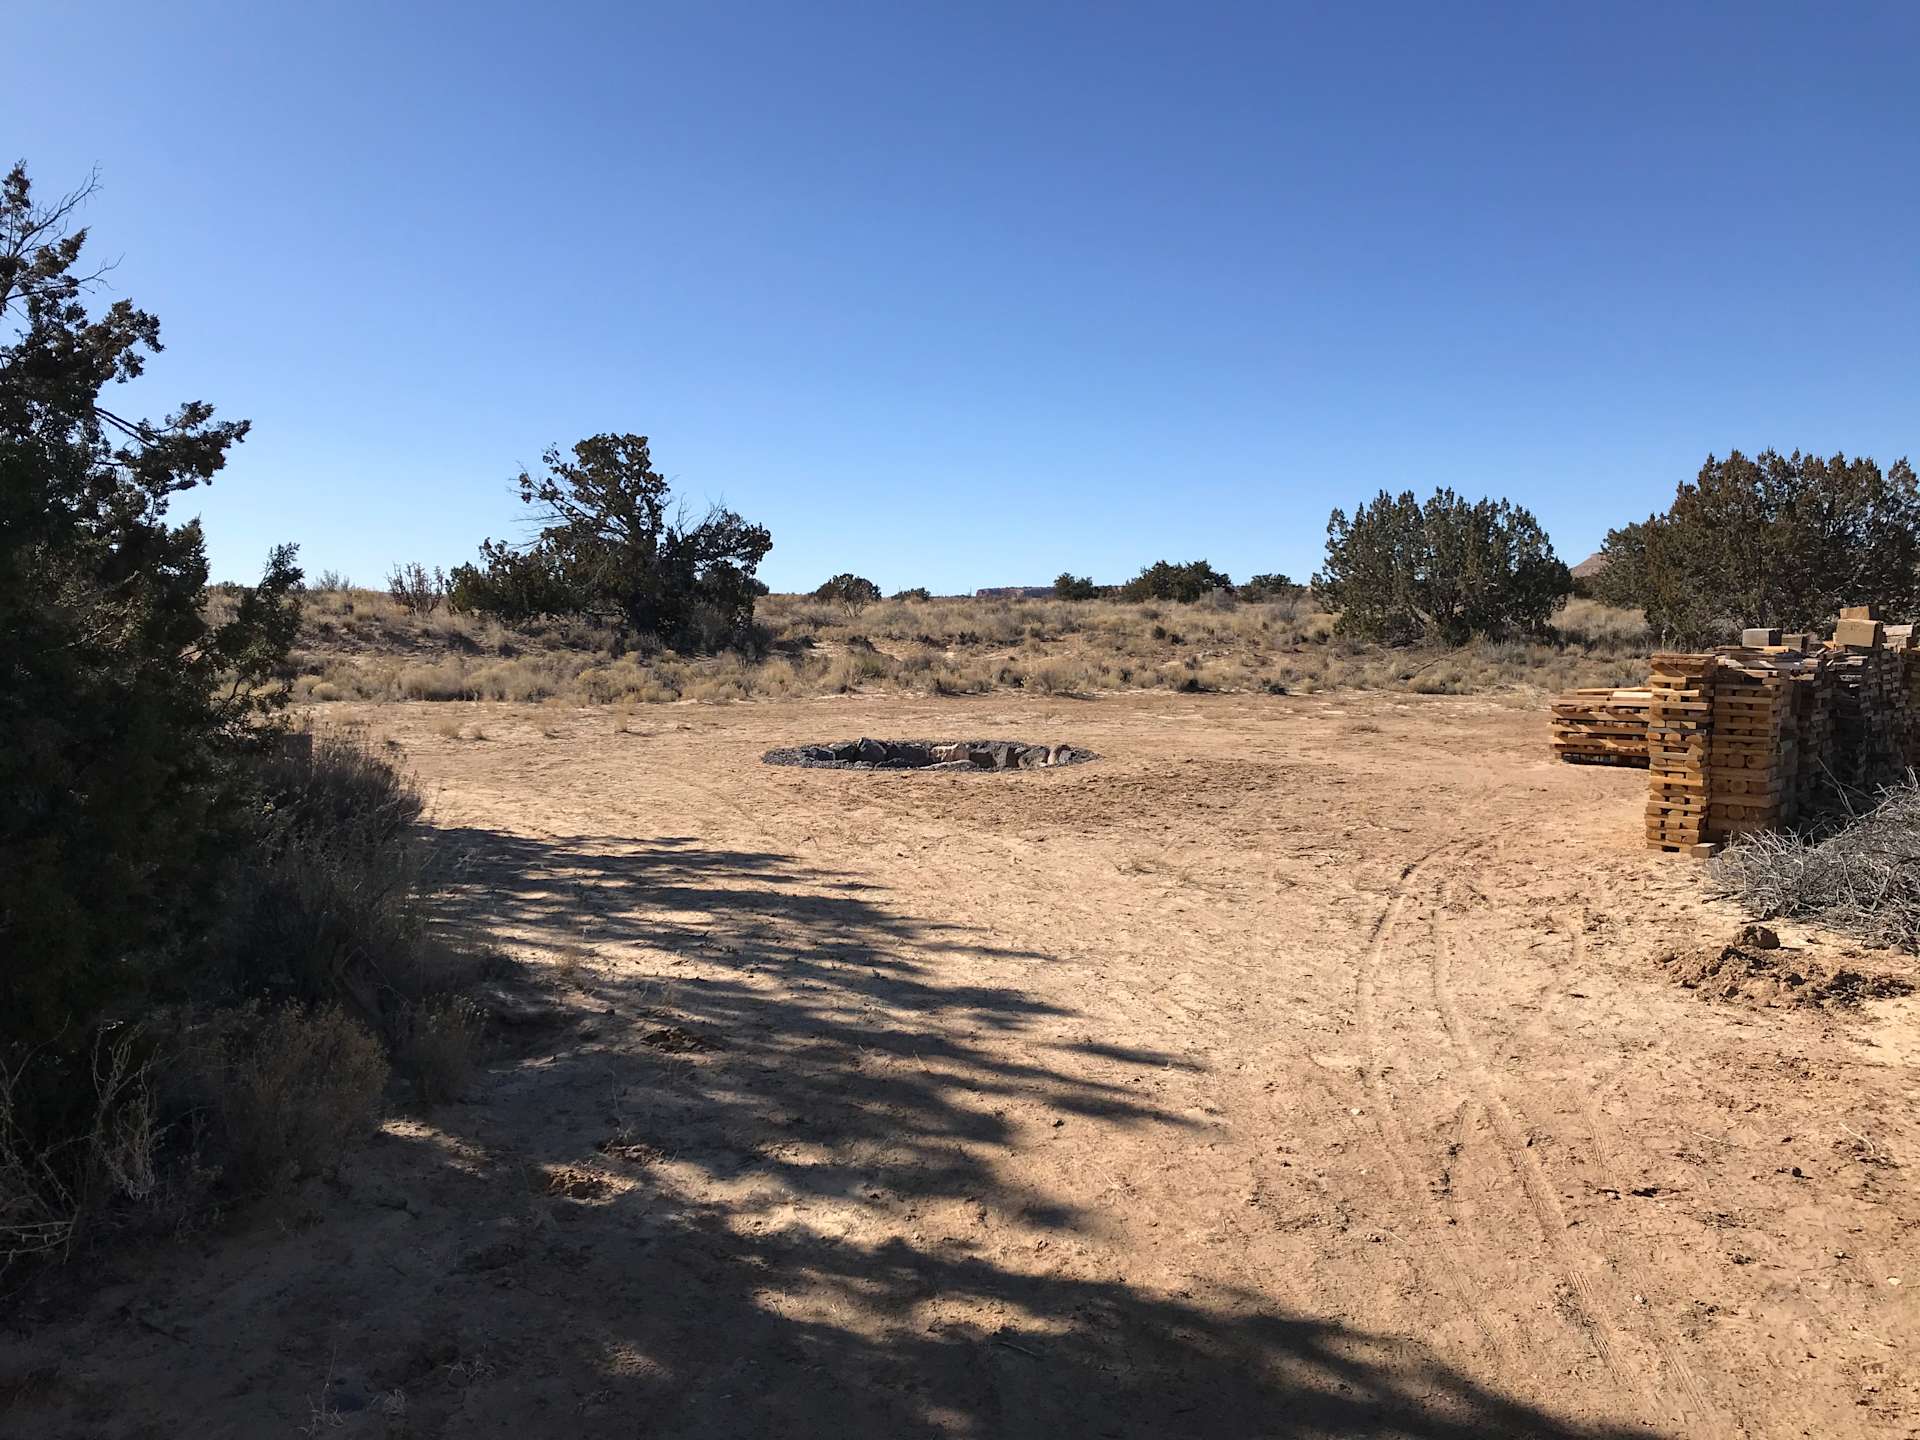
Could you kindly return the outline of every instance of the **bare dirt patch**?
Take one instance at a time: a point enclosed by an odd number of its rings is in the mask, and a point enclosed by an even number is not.
[[[596,1143],[594,1148],[603,1155],[633,1165],[647,1165],[656,1163],[666,1158],[665,1154],[656,1146],[622,1137],[610,1137]]]
[[[461,705],[485,747],[439,733],[444,704],[361,711],[420,771],[457,881],[448,904],[535,969],[540,1023],[515,1026],[461,1102],[398,1118],[335,1178],[228,1233],[120,1258],[63,1306],[18,1312],[0,1338],[0,1435],[247,1436],[296,1432],[333,1396],[341,1435],[972,1436],[1871,1436],[1920,1425],[1912,1260],[1920,1213],[1915,1000],[1865,1000],[1851,1012],[1699,1002],[1658,963],[1691,937],[1731,936],[1746,917],[1706,895],[1703,869],[1641,850],[1644,775],[1552,764],[1536,707],[1456,699],[1153,696],[820,701],[656,709],[642,734],[604,710]],[[759,765],[765,746],[858,733],[1074,736],[1101,764],[904,782]],[[572,1173],[609,1185],[590,1199],[528,1181]],[[647,1038],[676,1028],[725,1048],[681,1053]]]
[[[536,1172],[535,1188],[537,1193],[550,1197],[562,1197],[575,1200],[598,1200],[612,1193],[615,1187],[604,1177],[569,1166]]]
[[[1803,947],[1788,948],[1756,941],[1752,934],[1772,935],[1761,927],[1749,927],[1734,941],[1687,947],[1662,956],[1659,962],[1677,985],[1713,999],[1767,1006],[1803,1006],[1854,1010],[1867,1000],[1896,998],[1912,993],[1914,986],[1908,975],[1887,969],[1867,957],[1843,954],[1837,958],[1822,957]]]
[[[711,1037],[694,1033],[678,1025],[670,1025],[646,1032],[640,1038],[640,1043],[665,1053],[676,1054],[708,1053],[722,1048],[721,1042]]]

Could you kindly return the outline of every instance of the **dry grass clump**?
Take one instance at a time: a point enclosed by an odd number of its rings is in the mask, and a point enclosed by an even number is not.
[[[34,1132],[30,1105],[20,1099],[28,1067],[41,1062],[29,1053],[0,1066],[0,1273],[19,1260],[65,1253],[85,1222],[114,1201],[151,1205],[164,1185],[159,1156],[163,1133],[142,1034],[134,1027],[117,1027],[97,1037],[91,1074],[81,1082],[88,1087],[89,1120],[81,1132],[56,1145],[44,1144]]]
[[[277,811],[236,900],[237,955],[273,957],[273,963],[235,976],[234,990],[315,1006],[344,1005],[380,1032],[417,1090],[445,1093],[447,1078],[465,1067],[479,1038],[478,1015],[460,997],[483,979],[497,978],[506,962],[433,927],[430,898],[437,881],[438,864],[418,825],[423,803],[407,777],[386,758],[349,733],[322,730],[288,751],[268,773],[268,793]]]
[[[1552,628],[1562,643],[1598,646],[1646,647],[1653,637],[1641,610],[1614,607],[1592,599],[1575,597],[1567,601],[1551,620]]]
[[[419,825],[422,800],[387,757],[348,733],[265,733],[247,761],[248,828],[213,873],[224,900],[222,923],[206,932],[166,985],[126,1002],[140,1024],[107,1010],[91,1046],[14,1043],[0,1047],[0,1272],[17,1261],[62,1259],[83,1234],[177,1229],[201,1222],[226,1200],[263,1195],[330,1167],[378,1122],[392,1059],[422,1104],[460,1094],[479,1057],[485,1015],[465,995],[482,979],[499,978],[505,960],[463,945],[435,921],[430,900],[439,864]]]
[[[610,626],[589,618],[555,618],[535,621],[514,630],[486,617],[440,609],[427,614],[415,614],[385,591],[352,588],[324,590],[310,586],[303,596],[303,646],[328,653],[460,653],[511,658],[526,651],[574,651],[588,654],[613,648],[616,636]],[[211,618],[223,619],[235,603],[232,596],[215,591],[207,601]]]
[[[1714,874],[1727,890],[1760,919],[1783,917],[1809,920],[1874,944],[1920,953],[1920,894],[1912,880],[1920,864],[1920,782],[1912,776],[1886,790],[1874,807],[1822,838],[1778,832],[1755,832],[1729,848],[1712,862]]]
[[[846,649],[829,663],[820,683],[826,693],[842,693],[857,690],[870,681],[893,679],[897,669],[897,661],[866,644]]]
[[[223,1017],[204,1082],[218,1123],[219,1151],[228,1178],[245,1193],[275,1192],[303,1176],[330,1171],[351,1146],[373,1130],[378,1123],[389,1064],[374,1033],[336,1005],[309,1010],[289,1005],[264,1012],[240,1011]]]
[[[407,964],[423,942],[423,856],[414,829],[422,811],[422,799],[394,767],[351,735],[321,730],[273,759],[264,767],[263,786],[270,812],[247,865],[236,879],[230,914],[228,986],[236,994],[282,996],[308,1003],[349,1002],[364,1015],[378,1014],[384,978]]]
[[[390,1026],[392,1055],[396,1069],[408,1081],[420,1105],[432,1105],[461,1098],[471,1078],[484,1036],[485,1015],[478,1005],[461,995],[442,995],[411,1003],[399,1010]]]
[[[1024,688],[1047,694],[1089,694],[1147,688],[1284,694],[1360,688],[1443,694],[1625,683],[1641,679],[1652,641],[1639,614],[1577,599],[1567,603],[1543,638],[1444,649],[1383,647],[1352,642],[1336,634],[1336,616],[1316,608],[1307,594],[1273,602],[1242,602],[1220,595],[1193,604],[961,598],[881,601],[858,610],[801,596],[768,596],[760,604],[756,653],[688,656],[623,649],[615,632],[591,621],[548,622],[517,633],[467,615],[412,616],[382,593],[357,591],[322,596],[297,657],[296,698],[304,700],[555,700],[591,704],[737,701],[892,689],[935,696]]]
[[[1101,678],[1088,664],[1063,657],[1053,657],[1034,662],[1021,668],[1020,683],[1023,688],[1047,695],[1083,693],[1099,688]]]

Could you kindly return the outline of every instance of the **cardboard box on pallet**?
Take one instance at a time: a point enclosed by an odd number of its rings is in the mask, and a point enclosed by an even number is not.
[[[1835,645],[1850,648],[1881,648],[1884,643],[1884,627],[1880,621],[1863,619],[1843,619],[1836,625],[1833,641]]]

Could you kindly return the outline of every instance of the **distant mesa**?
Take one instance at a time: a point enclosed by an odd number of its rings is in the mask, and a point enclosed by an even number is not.
[[[1602,573],[1610,563],[1610,557],[1600,552],[1596,552],[1572,568],[1571,573],[1575,579],[1592,578]]]
[[[1014,586],[981,588],[974,591],[975,598],[992,599],[1028,599],[1047,598],[1053,596],[1055,592],[1053,585],[1044,586]]]

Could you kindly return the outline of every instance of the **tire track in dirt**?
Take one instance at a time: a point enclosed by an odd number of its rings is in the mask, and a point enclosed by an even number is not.
[[[1514,1114],[1502,1098],[1453,1001],[1449,979],[1453,947],[1446,926],[1437,918],[1430,924],[1434,943],[1429,963],[1430,990],[1447,1036],[1464,1062],[1462,1069],[1480,1102],[1510,1166],[1521,1182],[1523,1195],[1539,1232],[1552,1252],[1557,1268],[1579,1296],[1582,1325],[1601,1360],[1616,1380],[1626,1381],[1616,1357],[1617,1328],[1581,1269],[1566,1239],[1566,1217]],[[1451,884],[1442,884],[1440,902],[1443,908],[1452,898]]]
[[[1493,1328],[1476,1286],[1468,1274],[1447,1231],[1457,1225],[1457,1218],[1444,1212],[1415,1176],[1414,1146],[1403,1126],[1385,1076],[1376,992],[1378,972],[1408,898],[1410,883],[1434,851],[1430,851],[1404,865],[1371,929],[1370,937],[1356,970],[1355,1011],[1365,1048],[1364,1077],[1373,1101],[1374,1130],[1403,1205],[1416,1216],[1427,1235],[1454,1300],[1478,1333],[1490,1362],[1498,1372],[1534,1378],[1532,1369]]]
[[[1462,1059],[1462,1072],[1482,1106],[1535,1225],[1554,1258],[1555,1268],[1578,1297],[1580,1325],[1609,1374],[1622,1386],[1635,1389],[1652,1412],[1686,1427],[1688,1405],[1675,1403],[1628,1358],[1633,1339],[1588,1274],[1585,1261],[1604,1261],[1625,1269],[1630,1263],[1611,1245],[1604,1256],[1574,1241],[1564,1207],[1528,1135],[1532,1125],[1506,1100],[1455,999],[1451,981],[1454,947],[1452,928],[1443,918],[1455,894],[1451,878],[1442,880],[1439,908],[1431,922],[1430,991],[1447,1037]],[[1663,1372],[1674,1376],[1697,1412],[1712,1414],[1694,1378],[1667,1334],[1648,1335]],[[1461,858],[1501,846],[1494,841],[1462,846]],[[1665,1332],[1656,1318],[1655,1330]],[[1646,1293],[1636,1281],[1636,1293]]]
[[[1724,1421],[1719,1409],[1708,1397],[1669,1326],[1650,1310],[1646,1314],[1647,1334],[1629,1330],[1658,1353],[1662,1373],[1672,1376],[1685,1399],[1679,1419],[1686,1424],[1690,1406],[1692,1414],[1719,1425]],[[1606,1122],[1597,1104],[1595,1089],[1577,1075],[1570,1074],[1565,1078],[1585,1122],[1586,1151],[1591,1155],[1606,1188],[1625,1196],[1629,1191],[1610,1155],[1620,1148],[1618,1132]],[[1581,1222],[1598,1230],[1605,1242],[1602,1257],[1620,1277],[1636,1303],[1653,1293],[1635,1259],[1635,1249],[1627,1239],[1604,1223]],[[1587,929],[1592,907],[1585,900],[1567,908],[1555,909],[1549,929],[1565,930],[1568,968],[1577,975],[1589,965]],[[1587,874],[1583,882],[1588,900],[1609,907],[1615,901],[1613,880],[1605,871]],[[1496,858],[1508,852],[1505,836],[1469,848],[1480,863],[1489,849]],[[1515,1114],[1533,1128],[1524,1106],[1515,1106]],[[1467,1028],[1456,1004],[1453,1011],[1464,1032]],[[1475,886],[1475,899],[1486,900]],[[1546,1025],[1544,1012],[1536,1024]],[[1446,999],[1453,1000],[1449,985]]]
[[[1708,1399],[1670,1330],[1657,1317],[1651,1317],[1657,1332],[1653,1338],[1665,1367],[1675,1376],[1696,1413],[1718,1423],[1721,1418],[1716,1407]],[[1611,1147],[1602,1132],[1611,1128],[1605,1121],[1591,1087],[1581,1083],[1576,1086],[1581,1112],[1586,1122],[1588,1147],[1608,1184],[1619,1195],[1628,1191],[1611,1157]],[[1559,917],[1567,928],[1569,943],[1569,964],[1577,970],[1586,964],[1585,925],[1587,914],[1584,905],[1576,912],[1565,912]],[[1631,1255],[1617,1244],[1609,1249],[1635,1294],[1643,1296],[1651,1293]],[[1610,1233],[1603,1225],[1602,1234]]]
[[[1406,1254],[1416,1274],[1426,1272],[1433,1293],[1448,1296],[1472,1328],[1487,1362],[1498,1374],[1535,1381],[1540,1369],[1526,1334],[1507,1334],[1471,1269],[1472,1234],[1494,1242],[1485,1221],[1463,1220],[1455,1205],[1424,1182],[1425,1149],[1408,1130],[1389,1081],[1388,1017],[1382,1016],[1379,989],[1386,958],[1405,935],[1406,911],[1424,895],[1443,907],[1455,897],[1453,871],[1499,841],[1453,841],[1432,847],[1404,865],[1373,920],[1355,978],[1355,1009],[1364,1041],[1364,1079],[1372,1104],[1371,1124],[1403,1211],[1416,1222]],[[1426,969],[1445,1039],[1454,1070],[1467,1093],[1455,1119],[1462,1135],[1469,1112],[1485,1115],[1532,1222],[1552,1256],[1554,1268],[1578,1297],[1580,1329],[1619,1388],[1639,1394],[1650,1415],[1668,1410],[1629,1355],[1636,1337],[1627,1335],[1582,1263],[1617,1262],[1615,1255],[1598,1256],[1571,1241],[1571,1226],[1547,1175],[1526,1143],[1526,1122],[1500,1096],[1450,991],[1452,943],[1442,914],[1425,917],[1431,940]],[[1181,908],[1189,896],[1216,898],[1243,885],[1223,886],[1175,863],[1155,909]],[[1675,1378],[1698,1415],[1710,1413],[1691,1374],[1665,1340],[1653,1339],[1665,1372]],[[755,829],[756,815],[720,787],[696,783],[689,787]],[[1216,828],[1229,829],[1254,813],[1260,798],[1240,794],[1215,819]],[[855,825],[843,814],[835,839],[852,839]],[[979,838],[1013,849],[1011,838],[988,830]],[[1025,818],[1021,807],[1009,803],[1007,818]]]

